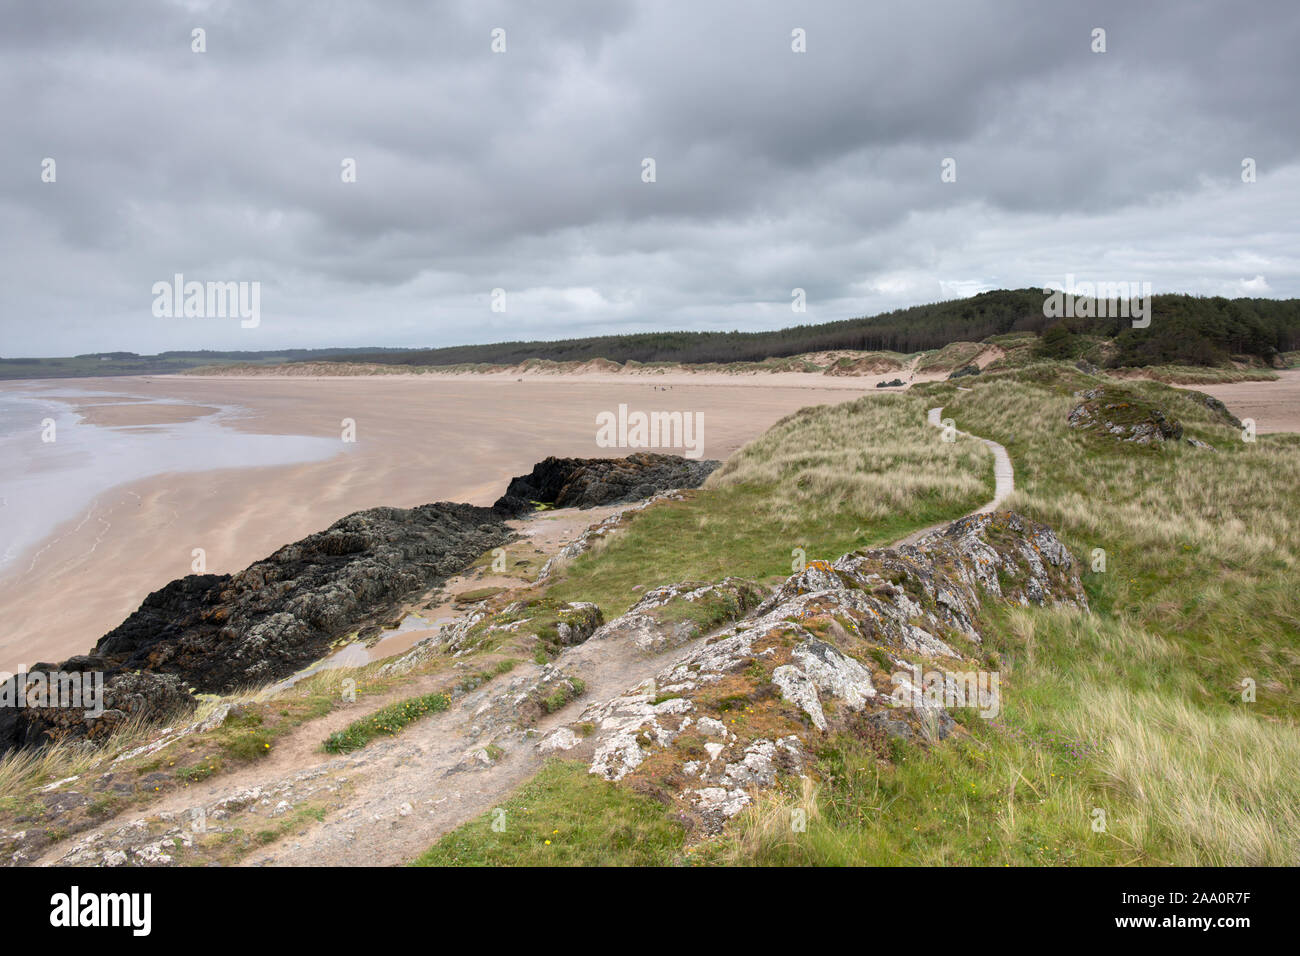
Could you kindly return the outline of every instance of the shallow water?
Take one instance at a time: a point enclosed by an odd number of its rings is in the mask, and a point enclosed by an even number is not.
[[[435,635],[442,626],[453,622],[456,618],[448,617],[433,620],[411,613],[404,617],[397,628],[385,630],[383,638],[370,647],[359,641],[346,644],[311,666],[272,686],[267,693],[275,693],[293,686],[304,679],[324,670],[339,668],[354,668],[401,654],[426,638]]]
[[[144,426],[99,426],[86,423],[66,403],[49,398],[43,389],[22,387],[0,389],[0,576],[27,566],[21,559],[67,520],[87,515],[98,496],[112,487],[155,475],[225,468],[252,468],[323,460],[350,449],[336,439],[297,435],[263,435],[234,430],[228,423],[244,411],[234,404],[187,422]],[[107,393],[83,391],[61,384],[56,392],[62,396],[103,398]],[[113,396],[136,403],[162,401],[124,391]],[[50,422],[54,425],[53,441],[43,440]]]

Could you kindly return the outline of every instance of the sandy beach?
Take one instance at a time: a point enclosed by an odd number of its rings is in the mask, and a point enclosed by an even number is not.
[[[1254,418],[1258,433],[1281,432],[1300,432],[1300,369],[1279,371],[1277,381],[1243,382],[1198,386],[1185,386],[1211,395],[1221,400],[1241,419]]]
[[[491,505],[509,480],[546,456],[601,456],[634,451],[598,447],[595,416],[625,403],[634,410],[702,412],[705,420],[703,457],[725,458],[784,416],[802,407],[882,393],[874,384],[894,374],[853,378],[789,373],[746,375],[673,372],[649,375],[465,375],[144,377],[0,384],[0,396],[21,389],[63,406],[111,436],[197,421],[234,405],[236,414],[223,420],[223,427],[247,433],[337,442],[338,452],[300,464],[164,473],[99,489],[91,503],[65,516],[49,536],[15,560],[0,578],[0,600],[6,626],[0,637],[0,668],[7,671],[84,652],[135,609],[149,592],[193,570],[194,549],[202,548],[208,572],[233,572],[353,511],[384,505],[407,507],[441,499]],[[1255,418],[1259,432],[1300,431],[1300,371],[1289,371],[1277,381],[1203,386],[1240,415]],[[342,440],[346,419],[355,423],[355,443]]]
[[[203,548],[208,572],[233,572],[350,512],[381,505],[407,507],[441,499],[491,505],[509,480],[546,456],[599,456],[635,451],[597,447],[595,416],[625,403],[632,409],[704,413],[703,457],[724,458],[784,416],[806,405],[838,402],[876,391],[873,378],[841,379],[807,375],[686,375],[661,377],[601,377],[413,376],[305,378],[151,377],[21,383],[114,435],[196,419],[219,407],[238,406],[239,412],[225,427],[263,435],[307,436],[338,441],[338,452],[324,460],[293,465],[162,474],[102,489],[89,506],[68,515],[47,539],[18,558],[0,581],[0,600],[6,626],[0,637],[0,669],[11,670],[84,652],[135,609],[149,592],[192,570],[194,548]],[[344,419],[355,421],[355,444],[342,441]]]

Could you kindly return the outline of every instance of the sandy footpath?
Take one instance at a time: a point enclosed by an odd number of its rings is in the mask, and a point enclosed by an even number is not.
[[[155,422],[181,422],[211,407],[235,404],[247,411],[232,427],[258,433],[324,436],[339,439],[339,454],[326,461],[291,466],[230,469],[160,476],[105,489],[90,509],[72,516],[0,581],[0,670],[82,654],[138,606],[147,593],[191,571],[192,549],[203,547],[209,572],[233,572],[352,511],[383,505],[407,507],[442,499],[491,505],[510,479],[546,456],[602,456],[626,454],[633,449],[602,449],[595,444],[595,416],[627,402],[631,410],[703,412],[705,457],[725,458],[784,416],[804,406],[849,400],[875,390],[875,378],[843,379],[812,375],[706,376],[688,374],[681,377],[593,377],[411,376],[309,378],[150,377],[76,380],[76,390],[147,396],[151,403],[66,396],[65,400],[94,423],[140,427]],[[344,445],[341,422],[348,417],[356,422],[356,443]],[[58,398],[68,384],[51,380],[46,397]]]

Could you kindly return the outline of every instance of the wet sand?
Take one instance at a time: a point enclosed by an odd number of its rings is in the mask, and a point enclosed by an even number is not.
[[[259,434],[319,436],[339,441],[339,454],[326,460],[287,466],[223,469],[156,476],[104,489],[88,509],[80,509],[0,580],[0,601],[5,627],[0,634],[0,670],[84,653],[136,608],[148,593],[192,571],[193,549],[203,548],[208,572],[232,572],[354,511],[382,505],[406,507],[444,499],[490,506],[511,479],[548,455],[594,457],[626,454],[637,449],[607,449],[596,446],[596,415],[626,402],[632,410],[703,412],[705,458],[725,458],[789,413],[808,405],[839,402],[875,392],[875,378],[836,379],[820,376],[687,376],[669,379],[635,376],[612,381],[544,376],[517,378],[426,375],[353,378],[199,378],[182,376],[77,380],[75,397],[66,382],[22,383],[24,389],[40,388],[100,423],[148,427],[151,423],[185,421],[212,407],[238,405],[244,412],[226,426]],[[95,391],[152,399],[151,403],[118,399],[100,403],[84,395]],[[343,419],[355,421],[356,443],[343,443]]]
[[[97,402],[84,404],[73,402],[75,412],[88,424],[110,427],[143,427],[188,422],[216,413],[219,409],[215,407],[178,403],[160,403],[130,402],[106,404]]]

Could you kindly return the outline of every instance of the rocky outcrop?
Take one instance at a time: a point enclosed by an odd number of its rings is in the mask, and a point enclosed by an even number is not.
[[[693,460],[678,456],[647,453],[638,453],[622,458],[606,459],[548,458],[536,465],[530,473],[512,479],[504,494],[493,507],[514,514],[528,513],[541,504],[562,508],[573,507],[584,508],[637,501],[666,490],[697,488],[721,463],[715,460]]]
[[[356,512],[233,575],[203,574],[176,579],[149,595],[135,612],[101,639],[92,652],[59,665],[37,664],[32,670],[103,673],[104,713],[88,719],[82,708],[10,707],[0,708],[0,751],[43,743],[57,737],[99,739],[129,717],[161,718],[193,708],[191,691],[222,693],[286,678],[326,655],[338,639],[389,622],[403,603],[461,571],[479,555],[512,539],[507,518],[533,510],[537,501],[561,507],[582,507],[650,498],[668,489],[697,487],[719,463],[657,454],[637,454],[621,459],[545,459],[528,475],[515,478],[493,510],[443,501],[410,509],[378,508]],[[583,641],[603,622],[593,605],[555,621],[555,643],[561,646]],[[464,636],[451,634],[445,644]]]
[[[730,577],[716,584],[688,582],[654,588],[646,592],[628,612],[599,628],[592,636],[593,640],[621,641],[630,643],[646,653],[656,654],[679,647],[698,637],[715,624],[734,619],[758,605],[766,592],[756,584],[739,578]]]
[[[326,529],[284,547],[235,575],[193,575],[175,580],[148,596],[139,609],[100,640],[91,654],[72,658],[56,669],[103,672],[107,713],[93,721],[84,719],[81,710],[12,709],[0,718],[0,751],[42,742],[57,735],[98,737],[127,715],[158,716],[184,702],[190,690],[219,693],[285,678],[327,654],[334,641],[366,625],[391,618],[401,602],[443,581],[486,551],[507,542],[513,535],[500,512],[463,504],[437,503],[411,509],[377,508],[351,514]]]
[[[1191,399],[1203,405],[1222,423],[1240,429],[1243,425],[1242,421],[1229,410],[1225,403],[1215,397],[1208,394],[1193,390],[1188,390],[1184,393]]]
[[[379,673],[392,675],[406,673],[415,667],[441,655],[460,656],[476,649],[484,642],[504,637],[533,635],[539,644],[552,654],[588,641],[605,621],[598,605],[587,602],[554,602],[543,599],[513,602],[494,612],[484,601],[453,622],[441,626],[435,634],[420,641],[404,654],[382,665]]]
[[[677,804],[684,818],[711,831],[750,803],[752,788],[770,786],[779,774],[800,772],[806,751],[824,734],[845,731],[864,737],[892,735],[934,740],[954,731],[951,706],[976,706],[986,716],[998,708],[996,675],[973,674],[971,659],[982,640],[976,621],[984,600],[1088,608],[1074,558],[1051,530],[1016,513],[999,512],[966,517],[908,547],[850,552],[834,562],[815,561],[790,578],[747,617],[713,637],[649,681],[620,696],[588,708],[572,726],[555,731],[541,744],[547,751],[563,751],[578,745],[574,727],[593,726],[591,772],[612,780],[627,778]],[[617,630],[622,618],[601,629]]]
[[[1068,423],[1070,427],[1113,437],[1117,440],[1142,445],[1158,445],[1168,440],[1177,441],[1182,437],[1182,426],[1163,410],[1148,402],[1123,394],[1114,393],[1106,388],[1099,387],[1080,393],[1081,401],[1069,412]]]
[[[473,720],[467,734],[469,739],[474,740],[485,737],[490,740],[513,731],[529,727],[545,715],[556,711],[583,694],[586,685],[578,678],[567,673],[559,666],[547,664],[537,676],[520,675],[511,679],[505,689],[489,694],[486,699],[473,713]]]
[[[94,654],[112,668],[176,674],[201,691],[222,692],[286,677],[323,656],[334,640],[367,624],[391,619],[401,601],[444,581],[482,553],[509,540],[511,533],[499,513],[463,504],[437,503],[410,509],[378,508],[351,514],[322,531],[285,547],[235,575],[180,579],[148,597],[140,609],[100,641]]]
[[[80,672],[93,670],[94,658],[77,657],[59,667],[44,664],[4,682],[3,695],[6,705],[0,708],[0,752],[17,747],[35,747],[55,739],[74,740],[84,738],[101,741],[131,719],[160,721],[178,717],[195,709],[196,703],[187,686],[174,674],[118,673],[101,680],[102,698],[92,699],[100,693],[91,686],[84,697],[71,704],[58,701],[56,693],[37,700],[36,680],[53,689],[65,676],[80,676]],[[28,706],[9,706],[10,700],[27,702]]]
[[[312,768],[269,786],[252,786],[203,804],[199,804],[182,813],[163,811],[152,817],[136,818],[127,824],[94,832],[76,842],[56,862],[61,866],[132,867],[158,867],[180,865],[192,861],[191,854],[197,842],[222,840],[250,831],[255,832],[273,829],[281,822],[294,819],[305,808],[319,808],[323,802],[337,806],[343,783],[323,768]]]

